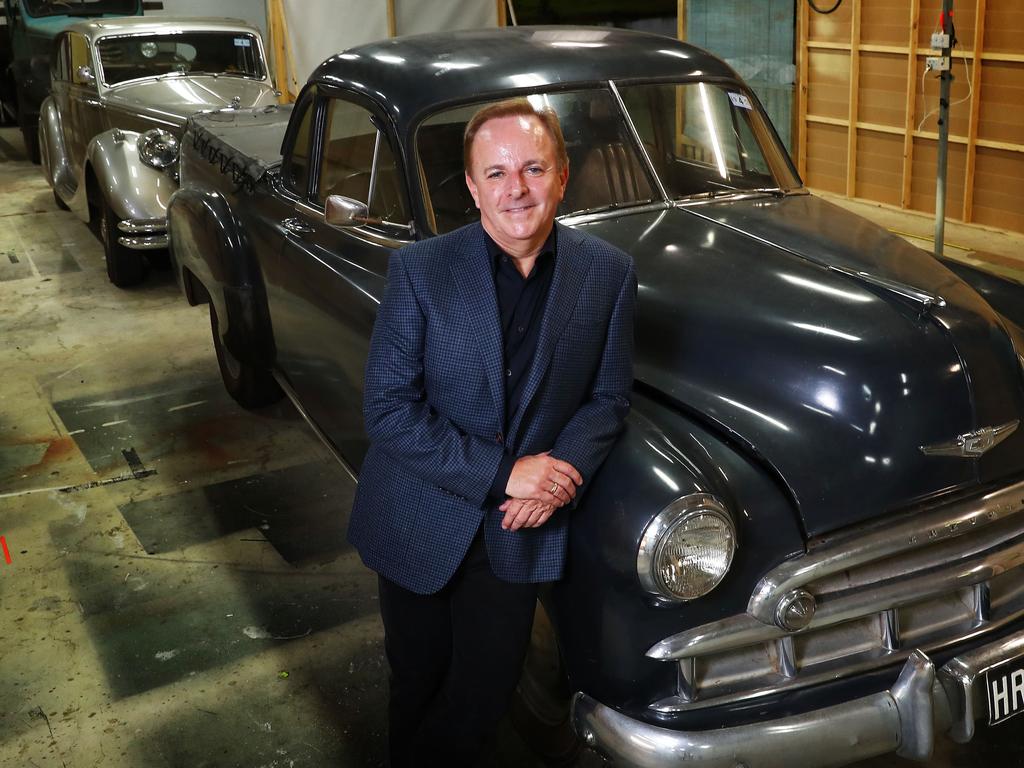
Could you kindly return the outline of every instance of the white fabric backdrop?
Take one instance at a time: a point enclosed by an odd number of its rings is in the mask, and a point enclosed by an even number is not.
[[[297,75],[300,86],[323,60],[350,47],[388,37],[386,0],[283,0],[289,35],[289,43]],[[398,35],[489,26],[497,25],[497,9],[495,0],[396,0],[395,24]]]

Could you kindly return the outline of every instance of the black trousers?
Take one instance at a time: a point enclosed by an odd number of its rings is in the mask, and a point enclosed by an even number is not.
[[[413,766],[479,766],[484,749],[491,742],[517,684],[530,637],[537,596],[537,584],[511,584],[496,577],[490,567],[482,535],[479,531],[461,565],[447,585],[434,595],[419,595],[379,576],[380,608],[385,630],[385,648],[391,671],[388,704],[390,765],[394,768]]]

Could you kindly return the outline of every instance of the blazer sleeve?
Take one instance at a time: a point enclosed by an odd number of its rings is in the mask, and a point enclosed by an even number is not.
[[[494,440],[466,433],[434,410],[428,403],[424,386],[423,361],[427,319],[416,296],[400,251],[390,256],[387,292],[380,306],[372,334],[366,369],[363,414],[370,442],[394,459],[401,468],[447,491],[459,495],[482,508],[504,454],[503,446]]]
[[[603,354],[591,390],[589,399],[580,407],[559,434],[551,451],[552,455],[573,465],[583,477],[585,487],[605,459],[620,431],[630,408],[630,399],[633,381],[634,318],[637,289],[635,270],[631,261],[621,284],[608,327]]]

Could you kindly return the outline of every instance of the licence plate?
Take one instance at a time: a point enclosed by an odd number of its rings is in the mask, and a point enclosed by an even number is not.
[[[1024,711],[1024,658],[1017,658],[987,671],[985,677],[987,693],[989,724],[993,725],[1003,722]]]

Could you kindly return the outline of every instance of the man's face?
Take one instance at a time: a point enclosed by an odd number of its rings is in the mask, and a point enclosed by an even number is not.
[[[558,169],[555,142],[536,116],[509,116],[490,119],[479,128],[472,144],[466,182],[480,212],[483,227],[499,246],[511,256],[530,255],[541,247],[551,228],[558,205],[563,198],[569,169]]]

